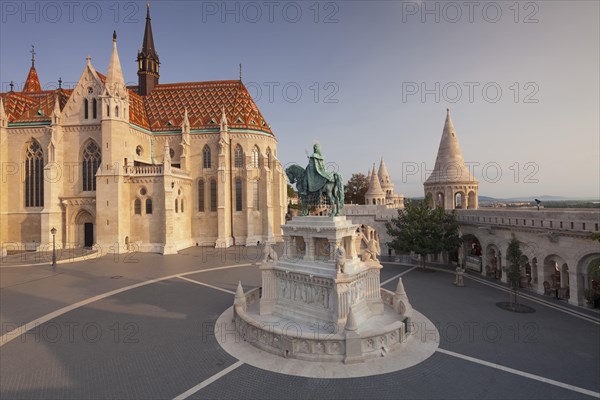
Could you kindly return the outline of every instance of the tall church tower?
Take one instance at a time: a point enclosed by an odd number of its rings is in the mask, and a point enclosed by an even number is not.
[[[450,116],[450,110],[447,108],[447,114],[443,131],[433,172],[429,177],[424,184],[425,197],[431,196],[432,202],[432,207],[442,207],[445,209],[465,208],[474,209],[478,209],[478,182],[469,171],[465,164],[453,123]]]
[[[142,50],[138,52],[137,60],[138,64],[138,95],[145,96],[149,94],[159,82],[159,66],[160,64],[158,55],[156,52],[154,44],[149,8],[149,4],[147,4],[147,12],[145,29],[142,47]]]

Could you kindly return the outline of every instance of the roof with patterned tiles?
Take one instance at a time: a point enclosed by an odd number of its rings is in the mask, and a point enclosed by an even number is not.
[[[157,85],[149,95],[143,97],[136,94],[130,97],[130,121],[152,131],[178,131],[183,120],[184,111],[187,110],[191,128],[196,130],[218,128],[220,123],[223,107],[228,120],[228,127],[233,128],[252,129],[272,134],[270,127],[259,110],[244,84],[238,80],[226,80],[222,81],[192,82]],[[138,87],[129,87],[133,90]]]
[[[59,103],[62,111],[73,90],[57,89],[58,90],[44,91],[32,93],[10,92],[0,94],[3,100],[6,114],[9,122],[39,122],[50,121],[52,113],[54,109],[55,99],[57,95],[59,98]]]
[[[273,134],[244,84],[238,80],[228,80],[226,81],[191,82],[186,83],[160,84],[147,96],[137,95],[137,87],[128,87],[130,106],[130,122],[144,129],[155,132],[170,131],[179,131],[186,108],[191,127],[193,130],[218,129],[223,108],[227,116],[229,128],[251,129]],[[58,93],[62,110],[73,90],[58,89],[49,91],[33,92],[14,92],[0,93],[4,101],[5,110],[10,122],[36,122],[49,121],[54,107],[55,97]],[[97,73],[101,80],[105,80],[104,75]]]

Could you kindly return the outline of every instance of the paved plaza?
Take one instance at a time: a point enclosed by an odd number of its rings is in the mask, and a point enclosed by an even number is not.
[[[488,399],[507,398],[530,399],[575,399],[600,397],[600,318],[595,311],[570,306],[564,302],[528,293],[523,295],[522,303],[535,309],[535,313],[519,314],[500,309],[495,303],[509,300],[504,286],[477,276],[467,276],[465,288],[454,287],[454,275],[441,269],[424,272],[414,266],[384,262],[380,277],[384,287],[393,291],[400,274],[413,307],[428,318],[436,326],[414,326],[416,338],[431,336],[439,340],[439,346],[432,356],[417,365],[387,374],[355,378],[325,379],[298,377],[259,369],[233,357],[221,348],[215,337],[215,323],[221,314],[231,306],[238,281],[243,282],[245,291],[261,285],[261,278],[257,263],[260,258],[256,248],[237,247],[224,250],[195,247],[170,256],[144,254],[89,256],[90,260],[61,264],[53,271],[49,264],[37,264],[10,256],[0,266],[1,335],[0,350],[0,399],[101,398],[224,398],[421,399]],[[239,340],[231,330],[224,340]]]

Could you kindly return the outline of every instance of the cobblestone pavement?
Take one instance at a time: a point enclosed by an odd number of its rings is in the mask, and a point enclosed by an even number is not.
[[[397,281],[394,277],[403,272],[404,285],[414,308],[427,316],[436,326],[440,335],[440,351],[416,366],[389,374],[353,379],[316,379],[295,377],[266,371],[241,363],[222,350],[213,336],[214,323],[220,314],[232,304],[234,291],[239,280],[247,290],[260,284],[256,249],[235,248],[225,252],[204,248],[192,248],[172,256],[145,254],[104,256],[95,260],[60,265],[54,273],[49,266],[0,268],[0,317],[2,340],[0,344],[0,399],[105,398],[173,398],[197,387],[187,398],[233,398],[414,399],[493,399],[502,398],[547,399],[598,398],[600,390],[600,323],[596,320],[582,318],[566,307],[558,309],[527,300],[522,302],[536,310],[533,314],[513,314],[496,307],[496,303],[509,299],[504,291],[470,279],[462,289],[452,285],[454,276],[444,271],[426,272],[395,264],[385,264],[380,276],[385,288],[393,289]],[[432,335],[432,327],[417,327],[416,335]],[[27,331],[18,327],[37,321]]]

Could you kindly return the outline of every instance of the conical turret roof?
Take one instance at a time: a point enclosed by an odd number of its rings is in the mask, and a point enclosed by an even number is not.
[[[389,174],[383,157],[381,157],[380,166],[379,165],[378,175],[382,188],[387,188],[393,186],[391,182],[391,179]]]
[[[373,166],[369,187],[365,195],[365,196],[370,197],[374,197],[385,196],[385,193],[381,187],[378,175],[376,171],[375,164],[373,164]]]
[[[450,110],[447,108],[447,114],[435,164],[433,171],[425,183],[464,182],[477,182],[466,166],[463,157],[459,143],[452,120],[450,116]]]

